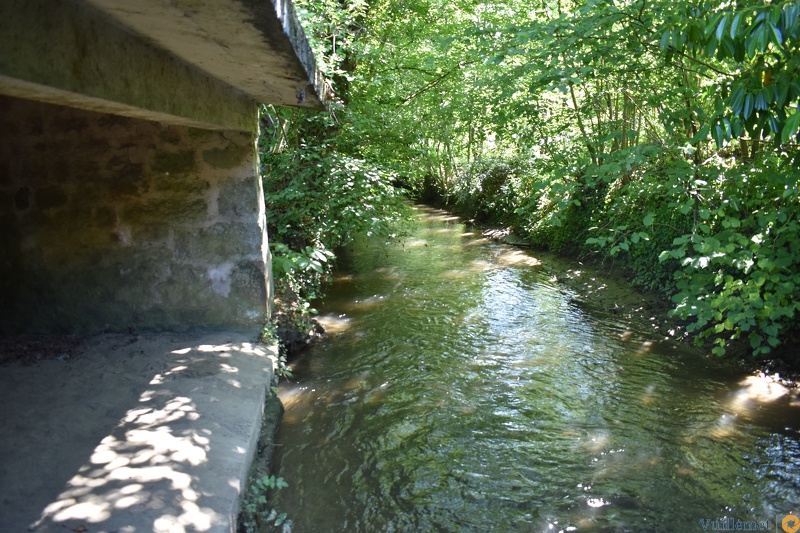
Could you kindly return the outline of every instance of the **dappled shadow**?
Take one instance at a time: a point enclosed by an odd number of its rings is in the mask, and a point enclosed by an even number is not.
[[[84,531],[167,532],[228,530],[235,514],[258,431],[265,392],[270,383],[274,361],[272,352],[244,341],[242,334],[164,335],[105,335],[89,340],[80,359],[56,366],[57,361],[47,361],[35,367],[4,368],[2,406],[4,425],[0,435],[0,454],[5,459],[0,472],[0,513],[4,518],[3,529],[20,532],[30,527],[37,531]],[[23,457],[30,458],[17,468],[12,460]]]

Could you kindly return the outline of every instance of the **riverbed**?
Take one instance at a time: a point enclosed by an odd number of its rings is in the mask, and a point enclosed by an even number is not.
[[[281,385],[279,394],[287,410],[277,437],[276,472],[290,484],[276,495],[275,506],[291,515],[295,532],[358,531],[699,531],[710,530],[714,520],[770,523],[800,509],[800,398],[767,377],[749,375],[694,348],[665,339],[644,304],[638,316],[621,313],[603,291],[615,282],[576,263],[530,253],[484,238],[480,231],[443,211],[419,205],[411,234],[393,243],[374,238],[357,241],[340,260],[335,281],[319,312],[329,334],[300,357],[292,381]],[[588,280],[589,292],[563,280],[567,274]]]

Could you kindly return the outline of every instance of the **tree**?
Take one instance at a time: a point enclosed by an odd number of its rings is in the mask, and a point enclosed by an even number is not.
[[[394,183],[415,191],[431,193],[471,213],[506,223],[535,244],[626,264],[638,285],[662,291],[675,300],[675,312],[701,342],[712,341],[715,353],[722,354],[738,339],[749,339],[753,354],[767,353],[797,324],[800,254],[791,236],[797,234],[800,215],[797,180],[800,81],[798,49],[799,2],[762,3],[744,0],[732,5],[713,1],[505,0],[488,4],[474,0],[371,0],[367,3],[322,3],[316,28],[325,56],[340,62],[336,75],[346,76],[347,106],[335,110],[337,152],[393,174]]]

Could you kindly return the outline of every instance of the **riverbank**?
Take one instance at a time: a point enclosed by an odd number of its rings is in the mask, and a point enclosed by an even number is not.
[[[687,322],[672,317],[669,313],[673,306],[667,296],[653,292],[642,292],[630,284],[631,274],[614,262],[605,263],[572,257],[566,257],[576,263],[577,268],[569,269],[557,277],[559,281],[575,289],[581,302],[598,310],[618,315],[632,321],[645,324],[665,339],[689,343],[694,343],[694,337],[686,330]],[[743,340],[730,349],[727,358],[747,372],[791,388],[800,389],[800,360],[796,357],[800,350],[800,341],[795,334],[769,356],[755,359],[749,355],[747,343]],[[487,238],[527,250],[534,250],[531,245],[508,229],[478,224],[471,219],[469,224],[475,224]],[[556,257],[565,257],[542,250],[535,250],[535,254],[547,254]],[[602,275],[603,281],[598,283],[595,274]]]
[[[235,332],[188,332],[182,333],[104,334],[86,338],[34,337],[1,339],[0,406],[0,514],[4,531],[64,532],[140,531],[174,533],[197,531],[228,533],[233,530],[251,462],[260,449],[266,449],[261,421],[277,358],[277,348],[259,344],[252,335]]]

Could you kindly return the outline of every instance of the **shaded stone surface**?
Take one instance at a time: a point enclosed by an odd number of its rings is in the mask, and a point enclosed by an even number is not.
[[[0,177],[0,248],[0,294],[5,304],[0,310],[0,332],[40,332],[95,333],[108,330],[181,330],[193,327],[236,328],[255,332],[266,315],[269,295],[263,203],[257,177],[253,138],[246,133],[208,131],[198,135],[194,129],[116,117],[110,123],[105,115],[0,96],[0,158],[9,170]],[[102,149],[85,151],[83,147],[98,144]],[[37,124],[36,129],[20,128],[20,124]]]

